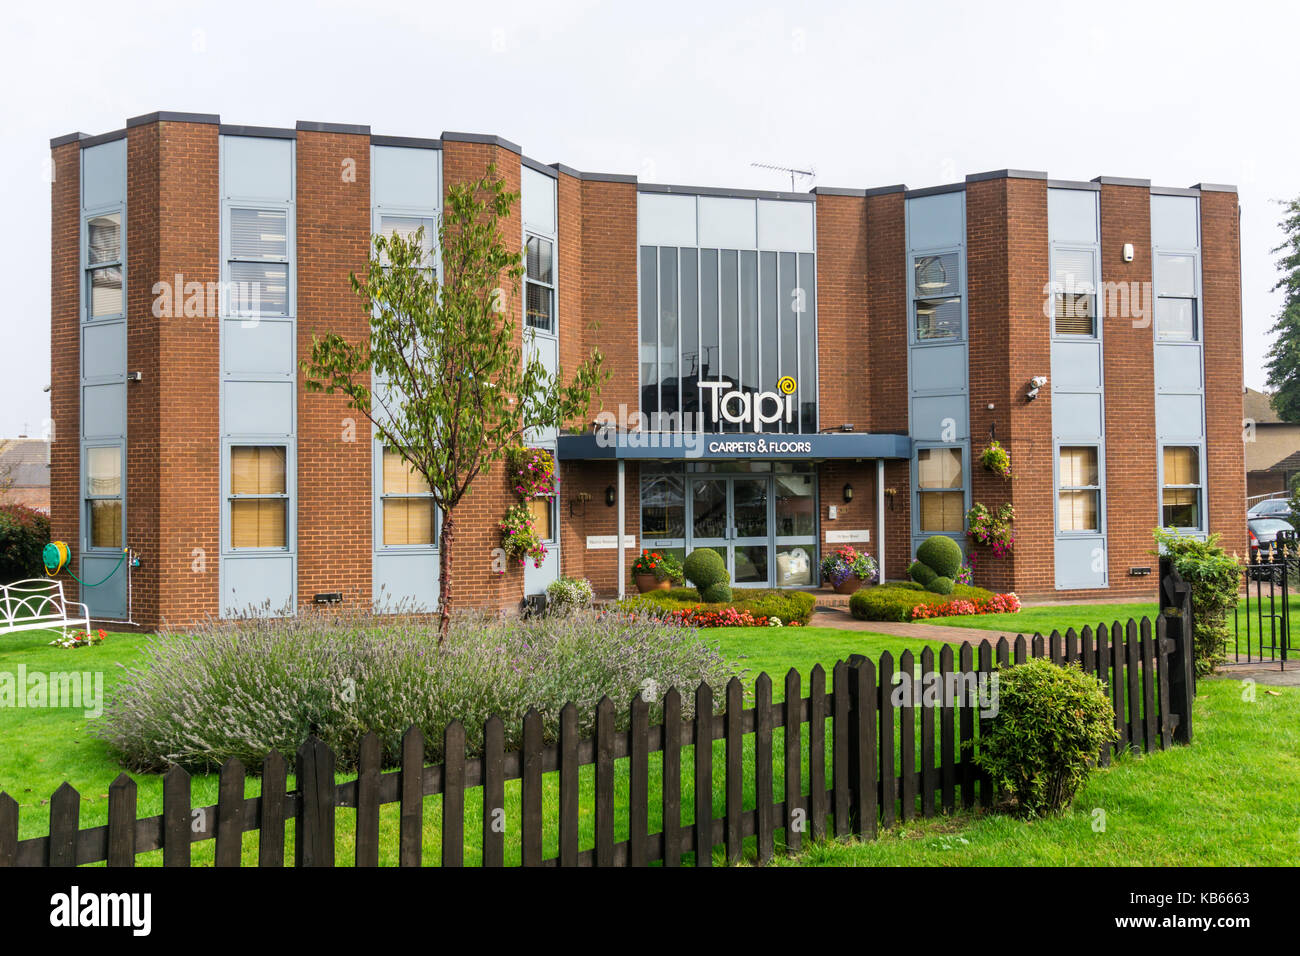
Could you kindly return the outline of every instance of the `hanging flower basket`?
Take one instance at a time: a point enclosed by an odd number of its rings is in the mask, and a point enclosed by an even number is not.
[[[998,441],[994,440],[981,451],[980,460],[985,469],[999,475],[1005,479],[1010,478],[1012,474],[1009,453],[1002,447]]]

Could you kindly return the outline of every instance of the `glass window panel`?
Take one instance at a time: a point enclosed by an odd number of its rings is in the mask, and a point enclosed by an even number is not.
[[[1200,485],[1199,452],[1198,447],[1171,446],[1163,450],[1164,485]]]
[[[944,492],[921,492],[919,496],[920,504],[920,531],[928,533],[943,533],[960,532],[964,530],[964,493],[960,491],[946,491]]]
[[[1158,254],[1156,260],[1156,279],[1157,295],[1195,298],[1195,256],[1189,255]]]
[[[238,499],[231,502],[231,548],[282,548],[286,546],[286,510],[287,502],[283,499]]]
[[[677,350],[678,346],[678,286],[677,249],[673,247],[662,247],[659,251],[659,380],[661,384],[660,407],[665,412],[677,411],[678,406]]]
[[[744,479],[739,478],[733,481],[733,522],[737,536],[744,538],[768,536],[768,478]]]
[[[1098,452],[1095,447],[1061,447],[1060,452],[1060,468],[1059,487],[1064,488],[1095,487],[1099,485]]]
[[[719,356],[720,339],[719,322],[719,259],[717,250],[705,249],[700,251],[701,360],[701,377],[707,380],[716,380],[719,376],[720,363]]]
[[[813,478],[810,474],[778,474],[775,478],[775,494],[776,536],[811,536],[815,534],[816,518]]]
[[[121,213],[113,213],[91,217],[87,221],[87,265],[121,262]]]
[[[642,536],[648,538],[685,538],[685,504],[684,477],[677,475],[648,475],[642,477],[640,495]]]
[[[915,319],[916,337],[918,341],[960,338],[962,331],[961,300],[957,298],[940,300],[920,300],[915,303],[916,314]]]
[[[526,325],[532,328],[548,332],[553,331],[553,317],[552,313],[553,293],[549,287],[530,282],[525,282],[526,288]]]
[[[122,500],[105,499],[89,501],[90,531],[90,546],[96,548],[122,548]]]
[[[780,253],[778,259],[778,321],[780,328],[780,348],[778,377],[788,375],[797,379],[800,373],[799,363],[798,332],[799,325],[798,276],[797,256],[793,253]]]
[[[658,251],[656,247],[643,246],[641,250],[640,278],[641,290],[640,335],[640,367],[641,411],[647,414],[658,412],[658,276],[657,265]]]
[[[783,587],[810,586],[813,582],[813,565],[811,553],[816,546],[789,545],[791,546],[778,546],[776,550],[776,586]]]
[[[680,326],[681,345],[680,374],[682,378],[682,408],[684,412],[698,413],[699,405],[698,379],[700,374],[699,329],[698,251],[694,249],[680,249]],[[697,423],[693,423],[690,430],[697,430]]]
[[[721,308],[720,359],[722,378],[737,385],[740,380],[739,358],[740,354],[738,332],[739,316],[738,293],[738,252],[733,250],[723,250],[720,255],[721,265]],[[736,426],[729,426],[733,431]]]
[[[430,498],[390,498],[382,501],[383,517],[383,541],[386,546],[421,545],[429,546],[435,543],[434,505]]]
[[[1099,492],[1094,490],[1086,491],[1059,491],[1059,505],[1058,509],[1059,531],[1066,532],[1099,531],[1098,514],[1098,502]]]
[[[285,260],[288,255],[287,230],[287,211],[232,208],[230,212],[231,252],[234,257],[254,259]]]
[[[1162,526],[1167,527],[1200,529],[1199,489],[1192,488],[1180,489],[1165,488],[1162,494]]]
[[[426,256],[432,265],[432,256],[434,240],[436,233],[436,224],[433,218],[382,216],[380,220],[380,233],[385,236],[390,236],[395,233],[408,240],[412,239],[419,229],[424,229],[421,241],[422,247]]]
[[[756,546],[735,546],[733,558],[735,570],[734,581],[740,583],[756,583],[760,584],[768,582],[768,559],[769,549],[765,544]]]
[[[95,447],[86,449],[87,461],[87,475],[86,492],[88,496],[116,496],[121,494],[121,450],[119,446]]]
[[[230,267],[231,280],[237,285],[232,292],[231,314],[288,315],[288,268],[286,264],[278,264],[251,262],[231,262]]]
[[[1171,341],[1196,341],[1198,336],[1196,312],[1196,300],[1187,298],[1162,298],[1157,298],[1156,313],[1157,339]]]
[[[799,318],[799,342],[800,364],[797,380],[796,398],[800,409],[801,430],[809,433],[817,431],[817,387],[816,312],[816,279],[815,256],[811,254],[800,254],[798,258],[801,311]]]
[[[919,256],[914,261],[915,297],[920,298],[937,298],[960,294],[958,263],[958,257],[955,252],[938,255]]]
[[[1095,295],[1066,293],[1055,295],[1055,315],[1054,326],[1056,335],[1070,335],[1093,336],[1095,327],[1094,318]]]
[[[727,513],[727,489],[725,480],[699,480],[691,482],[692,511],[692,533],[695,538],[726,538],[728,528]]]
[[[120,315],[123,311],[123,298],[122,291],[123,285],[121,268],[116,266],[93,269],[89,273],[89,301],[90,317],[95,318],[112,315]]]
[[[526,243],[526,266],[528,278],[549,284],[553,283],[553,244],[548,240],[533,236],[528,236]]]
[[[741,352],[741,386],[744,391],[755,392],[764,387],[760,377],[759,358],[759,346],[757,252],[745,251],[740,254],[740,324],[739,341]]]
[[[416,495],[429,494],[430,490],[428,484],[400,454],[390,449],[384,448],[382,464],[383,478],[383,495]]]
[[[1096,293],[1094,252],[1086,250],[1078,250],[1058,249],[1053,254],[1053,281],[1056,287],[1054,291],[1062,293]]]
[[[237,446],[231,448],[231,472],[230,479],[231,493],[237,495],[267,495],[284,494],[286,490],[286,452],[284,446]]]
[[[779,377],[778,364],[780,331],[778,321],[779,307],[777,279],[777,254],[773,252],[762,252],[759,257],[759,305],[761,348],[759,383],[762,390],[773,390]]]
[[[528,499],[527,507],[533,522],[534,529],[543,540],[549,541],[554,539],[553,516],[553,498],[549,497]]]
[[[923,448],[918,450],[918,488],[963,488],[962,452],[959,448]]]

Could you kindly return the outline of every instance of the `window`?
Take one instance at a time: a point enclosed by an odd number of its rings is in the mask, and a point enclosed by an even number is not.
[[[545,497],[533,498],[528,501],[528,510],[535,530],[540,538],[545,541],[553,541],[555,537],[554,495]]]
[[[916,341],[928,341],[960,338],[962,334],[961,288],[957,252],[944,254],[919,256],[914,261],[914,328]]]
[[[230,258],[229,262],[230,296],[230,313],[247,317],[284,316],[289,315],[289,274],[288,211],[280,209],[231,208],[230,213]]]
[[[1094,446],[1060,447],[1059,455],[1058,530],[1062,532],[1100,532],[1100,492],[1098,458],[1098,449]]]
[[[389,448],[384,448],[382,460],[382,533],[384,546],[433,546],[436,542],[436,517],[434,504],[428,484],[399,453]]]
[[[1162,510],[1162,526],[1168,528],[1200,529],[1200,499],[1201,493],[1200,470],[1200,449],[1194,446],[1168,446],[1163,449],[1163,482],[1161,498]]]
[[[123,274],[121,212],[92,216],[86,220],[86,299],[87,315],[91,319],[124,314],[123,293]]]
[[[526,270],[525,285],[525,317],[527,326],[547,333],[555,333],[554,310],[554,246],[551,241],[537,236],[527,235],[525,245]]]
[[[386,237],[390,237],[395,233],[409,241],[413,239],[418,230],[423,229],[421,241],[426,263],[431,272],[434,266],[434,243],[436,236],[436,224],[434,218],[416,217],[381,216],[379,232]]]
[[[120,445],[87,448],[85,452],[85,481],[87,538],[89,548],[119,549],[123,547],[122,532],[122,449]]]
[[[685,482],[681,475],[647,474],[640,478],[641,535],[648,539],[680,539],[685,537]]]
[[[1156,333],[1158,340],[1194,342],[1199,340],[1195,270],[1195,256],[1188,254],[1157,254],[1156,259],[1156,278],[1157,298],[1155,310]]]
[[[1053,254],[1053,283],[1054,333],[1058,336],[1094,337],[1096,333],[1096,313],[1095,260],[1093,252],[1088,250],[1054,249]]]
[[[917,454],[917,476],[919,507],[919,530],[923,532],[946,533],[964,531],[964,481],[962,451],[958,448],[921,448]]]
[[[270,548],[287,549],[287,520],[288,502],[285,445],[262,446],[235,446],[230,449],[230,541],[232,549]]]

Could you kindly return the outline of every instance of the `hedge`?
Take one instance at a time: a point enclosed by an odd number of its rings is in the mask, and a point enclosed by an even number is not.
[[[720,611],[730,607],[739,612],[748,612],[755,618],[778,618],[785,624],[796,623],[806,626],[814,610],[816,599],[812,593],[797,590],[737,589],[733,592],[733,600],[726,602],[702,602],[694,588],[682,588],[651,591],[622,601],[623,608],[659,613],[698,607],[704,611]]]
[[[41,577],[44,569],[42,551],[50,539],[50,521],[47,515],[19,504],[0,505],[0,584],[7,584],[18,580]]]
[[[849,607],[853,617],[864,620],[906,622],[910,620],[912,609],[918,606],[945,604],[954,600],[964,600],[979,602],[990,600],[994,595],[988,590],[968,585],[954,584],[951,594],[940,594],[926,590],[915,582],[895,582],[857,590],[850,598]]]

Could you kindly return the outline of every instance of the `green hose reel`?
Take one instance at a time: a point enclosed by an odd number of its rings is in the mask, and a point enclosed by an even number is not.
[[[97,587],[103,585],[121,568],[130,550],[124,547],[121,556],[110,572],[98,582],[92,584],[82,581],[68,568],[70,557],[70,550],[64,541],[52,541],[43,548],[42,556],[45,572],[49,576],[54,576],[66,569],[70,577],[84,587]]]

